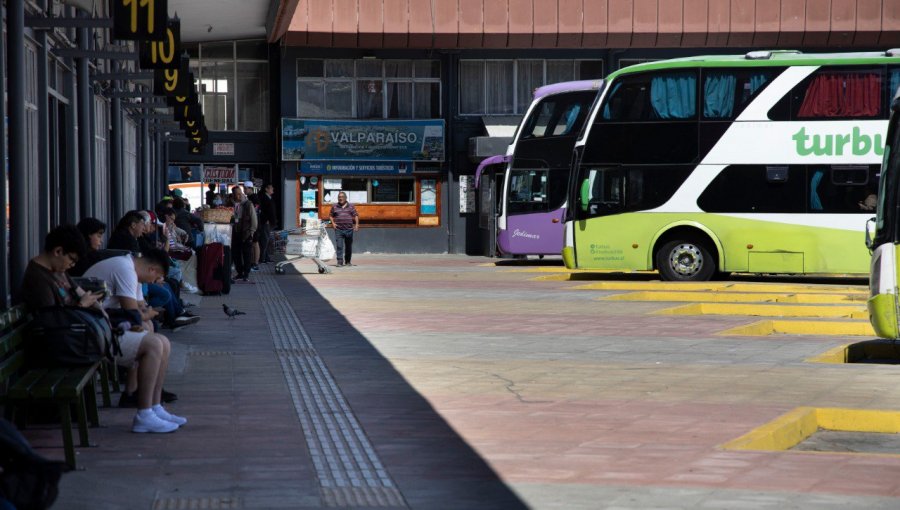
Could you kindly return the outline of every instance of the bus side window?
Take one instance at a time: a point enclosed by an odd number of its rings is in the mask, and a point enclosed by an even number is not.
[[[798,84],[771,108],[768,115],[771,120],[793,120],[886,119],[888,114],[886,95],[884,91],[890,87],[890,83],[900,83],[894,72],[886,78],[884,66],[826,66],[817,70]]]
[[[877,177],[878,165],[835,165],[830,167],[826,166],[811,166],[808,171],[809,181],[809,212],[816,213],[844,214],[863,213],[869,211],[874,211],[877,191]]]
[[[799,166],[731,165],[722,170],[710,183],[697,200],[698,207],[707,212],[726,213],[804,213],[807,207],[806,194],[805,167]]]
[[[715,70],[703,70],[703,119],[708,120],[728,120],[736,118],[750,102],[776,76],[776,69],[717,69]]]

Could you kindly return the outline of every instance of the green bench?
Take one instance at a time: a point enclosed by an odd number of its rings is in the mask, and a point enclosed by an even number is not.
[[[89,366],[45,369],[30,368],[26,365],[24,346],[31,319],[22,305],[0,312],[0,383],[5,384],[5,392],[0,397],[4,405],[6,418],[14,423],[17,409],[32,403],[46,403],[57,407],[61,418],[62,434],[66,461],[72,468],[76,468],[75,451],[72,436],[72,421],[71,408],[75,407],[79,431],[79,443],[81,447],[89,446],[88,425],[99,427],[99,419],[95,379],[100,374],[104,406],[111,406],[109,372],[115,373],[115,366],[100,361]]]

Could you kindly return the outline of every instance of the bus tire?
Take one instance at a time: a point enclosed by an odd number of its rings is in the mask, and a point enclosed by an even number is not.
[[[717,264],[706,244],[696,239],[689,238],[685,239],[676,239],[666,242],[656,254],[656,263],[662,280],[671,281],[708,281],[715,273]]]

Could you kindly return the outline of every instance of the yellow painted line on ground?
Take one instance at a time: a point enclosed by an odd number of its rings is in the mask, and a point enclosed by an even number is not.
[[[557,272],[553,274],[538,276],[530,279],[530,281],[581,281],[604,280],[608,279],[610,274],[621,275],[638,275],[645,278],[657,274],[655,271],[623,273],[620,271],[608,271],[604,272],[592,271],[584,271],[572,270],[571,272],[565,273],[561,273]],[[527,271],[506,271],[509,272],[529,272]],[[638,283],[643,280],[637,280]],[[628,282],[620,282],[628,284]]]
[[[863,318],[852,316],[858,313],[867,313],[865,309],[857,306],[841,305],[792,305],[768,304],[718,303],[695,303],[661,310],[652,313],[662,315],[739,315],[781,317],[816,317],[847,318]]]
[[[741,303],[757,302],[811,304],[845,304],[855,302],[865,303],[868,294],[790,294],[761,292],[757,293],[736,293],[717,291],[698,292],[694,291],[640,291],[629,293],[619,294],[597,298],[599,300],[619,301],[688,302]]]
[[[776,334],[803,335],[830,336],[859,336],[874,337],[875,333],[870,323],[866,321],[802,321],[780,320],[764,320],[722,331],[716,335],[747,336],[766,336]]]
[[[900,433],[900,412],[883,410],[875,410],[840,408],[825,408],[799,407],[719,447],[730,450],[749,450],[780,451],[789,450],[803,441],[820,429],[849,432],[880,433]]]
[[[563,273],[567,274],[572,273],[597,273],[606,274],[615,273],[616,271],[585,270],[575,269],[569,269],[563,266],[538,266],[530,267],[498,266],[498,268],[502,268],[503,272],[520,273]]]
[[[812,363],[843,364],[848,362],[848,348],[850,344],[838,346],[823,353],[806,359],[804,361]]]
[[[652,281],[605,281],[569,287],[575,290],[595,290],[672,291],[712,291],[778,293],[818,293],[849,294],[854,295],[867,292],[867,288],[863,286],[838,286],[803,284],[747,283],[721,282],[674,282]]]

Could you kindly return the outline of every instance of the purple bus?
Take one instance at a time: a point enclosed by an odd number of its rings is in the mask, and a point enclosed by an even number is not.
[[[497,245],[501,253],[511,255],[557,255],[561,253],[564,239],[564,215],[569,172],[574,145],[586,120],[592,104],[603,86],[603,80],[586,80],[559,83],[541,87],[535,90],[533,101],[518,128],[505,156],[495,156],[482,162],[476,173],[476,184],[483,168],[490,164],[506,163],[497,221]]]

